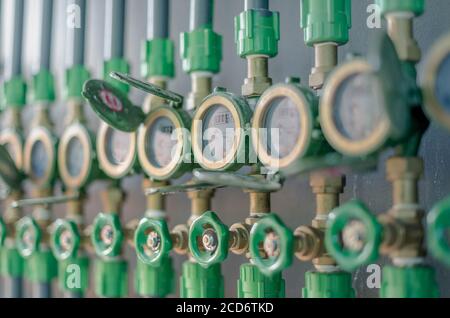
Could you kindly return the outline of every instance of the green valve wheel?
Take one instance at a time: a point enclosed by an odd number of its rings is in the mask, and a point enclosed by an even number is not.
[[[420,16],[424,12],[425,8],[425,0],[375,0],[375,3],[381,8],[381,12],[384,14],[398,12],[413,12],[416,16]]]
[[[379,250],[382,240],[382,227],[366,206],[362,202],[355,201],[340,206],[331,212],[329,219],[325,241],[327,250],[344,270],[352,271],[362,265],[375,261],[379,256]]]
[[[135,247],[138,258],[145,264],[155,266],[161,266],[164,261],[168,256],[173,247],[170,232],[166,221],[162,219],[143,218],[140,222],[135,232]]]
[[[73,221],[69,220],[62,220],[60,219],[55,222],[53,232],[51,238],[51,247],[55,258],[61,261],[73,258],[77,256],[79,249],[81,240],[80,235],[77,224]]]
[[[3,219],[4,218],[0,218],[0,246],[1,248],[2,246],[3,248],[7,233],[7,228],[5,223]]]
[[[21,256],[25,258],[31,257],[34,253],[38,251],[41,240],[42,235],[42,231],[37,223],[33,218],[29,217],[23,217],[16,225],[16,243],[17,249]]]
[[[202,266],[206,267],[223,262],[228,257],[229,243],[229,231],[227,226],[222,223],[216,213],[209,211],[207,211],[192,223],[189,233],[189,248],[193,258]]]
[[[435,205],[429,214],[427,218],[427,238],[428,248],[435,257],[450,267],[450,243],[449,239],[450,227],[450,198],[448,198]]]
[[[270,275],[278,273],[287,268],[292,264],[293,256],[293,244],[294,238],[292,232],[287,228],[279,217],[274,214],[270,214],[259,221],[252,227],[250,235],[250,241],[249,248],[252,260],[256,266],[260,269],[263,274]]]
[[[122,244],[124,237],[119,216],[116,214],[108,214],[100,213],[94,221],[93,228],[92,236],[91,237],[93,245],[97,255],[101,257],[114,257],[120,255]]]

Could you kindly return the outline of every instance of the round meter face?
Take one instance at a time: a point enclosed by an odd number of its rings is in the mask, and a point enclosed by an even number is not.
[[[85,150],[79,138],[74,137],[70,140],[67,147],[66,159],[67,161],[66,166],[67,164],[67,170],[72,177],[78,177],[81,173],[83,169],[84,164],[87,164],[83,161],[84,155]]]
[[[106,155],[109,162],[115,165],[120,166],[125,164],[129,156],[129,152],[131,151],[131,147],[133,135],[129,133],[124,132],[111,128],[109,128],[106,137]]]
[[[357,142],[365,140],[373,134],[381,123],[385,115],[385,111],[382,107],[382,95],[379,89],[379,85],[377,81],[372,75],[364,74],[358,74],[350,77],[341,84],[336,94],[335,105],[333,111],[333,117],[336,128],[341,135],[350,140]]]
[[[263,135],[264,140],[263,144],[267,153],[273,158],[282,159],[288,156],[294,149],[299,140],[301,131],[300,114],[293,100],[288,97],[279,97],[274,99],[267,111],[263,121],[263,127],[264,131]]]
[[[176,127],[170,119],[166,117],[158,117],[149,128],[146,134],[146,154],[151,164],[158,168],[163,168],[168,166],[174,160],[174,153],[178,144],[178,140],[174,134]]]
[[[436,81],[436,97],[439,102],[443,107],[446,112],[450,113],[450,55],[448,55],[441,63],[438,69]]]
[[[33,144],[31,152],[31,172],[34,176],[38,178],[42,178],[45,177],[49,163],[49,156],[46,150],[46,148],[43,142],[38,140]]]
[[[229,154],[233,146],[235,138],[235,131],[236,125],[231,112],[225,107],[221,105],[213,105],[206,113],[202,123],[202,149],[203,157],[208,160],[214,162],[219,162],[224,160]]]

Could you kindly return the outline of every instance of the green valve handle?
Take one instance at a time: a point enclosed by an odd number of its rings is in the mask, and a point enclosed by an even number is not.
[[[425,7],[425,0],[375,0],[375,3],[379,6],[383,15],[390,13],[401,12],[409,12],[414,13],[415,16],[419,16],[424,13]]]
[[[134,239],[136,252],[138,257],[144,264],[151,265],[156,267],[161,266],[163,262],[168,256],[173,247],[170,232],[166,221],[162,219],[144,218],[140,222],[136,230]]]
[[[17,249],[19,253],[22,257],[27,258],[31,257],[34,253],[38,251],[42,236],[42,232],[37,222],[31,217],[23,217],[16,225],[16,243]]]
[[[339,207],[332,211],[329,218],[325,241],[327,250],[336,260],[341,267],[345,270],[351,271],[362,265],[375,261],[379,256],[379,250],[382,240],[382,233],[383,229],[381,225],[364,204],[358,201],[353,201]]]
[[[107,214],[101,213],[95,218],[93,226],[93,231],[91,237],[92,243],[94,247],[96,254],[101,257],[115,257],[120,255],[121,251],[122,244],[124,237],[119,216],[116,214]]]
[[[229,243],[229,231],[227,226],[222,223],[216,213],[209,211],[207,211],[193,222],[190,228],[189,235],[189,248],[192,256],[201,266],[206,267],[223,262],[228,257]]]
[[[450,198],[448,198],[435,205],[429,214],[427,218],[427,239],[428,247],[434,257],[435,257],[450,267],[450,252],[449,237],[448,235],[450,227]]]
[[[351,0],[301,0],[301,28],[304,29],[304,41],[309,47],[319,43],[332,42],[342,45],[348,42],[349,38],[349,30],[352,24],[351,17]]]
[[[256,266],[260,269],[263,274],[270,275],[278,273],[287,268],[292,264],[293,258],[293,246],[294,238],[292,232],[289,230],[278,216],[274,214],[270,214],[257,222],[251,229],[249,248],[252,260]]]
[[[253,55],[262,55],[270,57],[275,57],[278,53],[278,42],[280,39],[280,24],[279,13],[266,10],[255,10],[251,9],[243,12],[235,18],[235,42],[237,46],[238,55],[244,58],[245,57]]]
[[[51,237],[51,247],[54,255],[57,260],[62,261],[75,258],[77,255],[80,247],[80,243],[81,239],[77,224],[73,221],[69,220],[65,220],[59,219],[54,224],[53,231]]]
[[[7,234],[7,227],[3,219],[4,218],[0,218],[0,247],[3,247],[4,245]]]

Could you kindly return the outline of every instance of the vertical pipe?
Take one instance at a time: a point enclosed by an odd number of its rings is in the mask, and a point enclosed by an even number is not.
[[[38,64],[36,71],[45,70],[49,70],[51,61],[51,47],[52,33],[53,11],[53,0],[41,0],[41,11],[40,28],[40,44]]]
[[[66,67],[69,69],[75,66],[84,64],[85,41],[86,19],[86,0],[67,0],[67,7],[66,9],[68,14],[71,14],[72,20],[67,22],[71,25],[67,25],[66,42]]]
[[[104,47],[105,61],[107,61],[116,58],[122,58],[124,55],[124,47],[125,25],[125,18],[126,14],[125,11],[126,9],[125,0],[106,0],[106,7],[105,30],[105,49]]]
[[[23,282],[22,277],[4,277],[3,280],[4,291],[3,292],[3,297],[6,298],[12,299],[17,298],[21,298],[23,295]]]
[[[258,9],[268,10],[269,8],[269,1],[267,0],[245,0],[245,10]]]
[[[195,30],[207,26],[212,28],[213,20],[214,5],[213,0],[191,0],[190,9],[190,32]]]
[[[51,298],[52,296],[51,287],[51,283],[41,283],[37,282],[39,283],[34,283],[32,287],[32,294],[33,298]]]
[[[5,80],[7,81],[19,75],[21,75],[22,71],[22,48],[23,36],[24,4],[24,0],[15,0],[8,3],[12,6],[12,10],[11,14],[12,18],[8,27],[10,33],[8,36],[9,43],[9,47],[11,55],[5,63]]]
[[[148,0],[147,5],[147,22],[148,20],[147,29],[147,39],[151,40],[157,38],[169,38],[169,0]]]

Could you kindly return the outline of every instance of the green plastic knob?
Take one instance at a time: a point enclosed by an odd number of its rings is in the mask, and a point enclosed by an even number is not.
[[[222,223],[216,213],[209,211],[207,211],[193,222],[190,228],[189,235],[189,248],[193,258],[202,266],[206,267],[223,262],[228,257],[229,243],[229,231],[227,226]]]
[[[51,102],[55,101],[55,83],[53,74],[48,70],[43,70],[33,76],[32,81],[31,93],[30,98],[33,103],[39,102]]]
[[[238,298],[285,298],[285,282],[280,273],[270,276],[264,275],[254,264],[242,264],[240,268],[240,277],[238,281]]]
[[[280,26],[279,13],[266,10],[248,10],[243,12],[235,18],[235,42],[237,46],[237,51],[239,56],[244,58],[253,55],[262,55],[270,57],[275,57],[278,53],[278,42],[280,39]]]
[[[110,84],[125,93],[128,93],[130,89],[129,85],[118,81],[112,78],[110,75],[113,72],[118,72],[122,73],[127,74],[129,73],[130,67],[127,61],[121,58],[117,58],[104,62],[103,71],[103,79]]]
[[[427,241],[428,249],[430,250],[434,257],[438,259],[450,267],[450,243],[449,239],[450,225],[450,197],[436,204],[428,215],[427,220]]]
[[[385,298],[439,298],[439,288],[435,277],[435,273],[434,269],[428,266],[399,267],[391,266],[387,266],[383,268],[382,279],[382,284],[380,292],[380,297]]]
[[[100,213],[94,221],[93,227],[93,231],[91,237],[92,243],[97,255],[101,257],[115,257],[120,255],[121,251],[122,244],[124,237],[119,216],[116,214],[108,214]]]
[[[33,218],[29,217],[23,217],[16,225],[16,243],[17,249],[21,256],[25,258],[31,257],[34,253],[38,251],[42,236],[42,232],[38,224]]]
[[[4,218],[0,218],[0,247],[4,247],[5,240],[7,235],[7,227],[3,219]]]
[[[94,272],[95,286],[95,292],[97,296],[107,298],[116,298],[125,297],[128,292],[128,275],[127,273],[128,269],[127,262],[121,259],[110,259],[106,260],[98,259],[95,262]]]
[[[310,271],[305,274],[305,286],[302,290],[302,294],[303,298],[355,298],[355,291],[352,287],[352,274],[345,272],[334,272],[330,273],[314,272]]]
[[[25,80],[21,77],[14,77],[2,85],[2,92],[0,92],[1,102],[2,107],[6,107],[21,108],[26,105],[27,93],[27,86]]]
[[[382,227],[366,206],[357,200],[343,205],[333,210],[329,218],[325,241],[327,250],[344,270],[352,271],[358,267],[375,261],[379,256],[379,250],[382,240]]]
[[[199,72],[210,72],[215,74],[219,72],[222,58],[222,37],[209,28],[201,28],[188,33],[181,33],[180,40],[180,47],[181,57],[183,61],[183,69],[186,73]]]
[[[89,259],[86,255],[82,257],[70,258],[58,262],[58,278],[59,288],[63,291],[74,292],[79,294],[84,295],[89,288]]]
[[[182,266],[182,274],[180,278],[180,298],[224,298],[224,279],[221,273],[221,264],[216,264],[206,268],[205,268],[198,264],[190,261],[185,261]]]
[[[352,22],[351,17],[351,0],[303,0],[301,3],[301,27],[304,31],[304,41],[309,46],[320,43],[331,42],[342,45],[348,42],[349,38],[349,30],[351,27]]]
[[[174,56],[175,52],[174,43],[169,39],[154,39],[145,42],[142,48],[142,55],[141,74],[143,78],[158,77],[173,78],[175,74],[175,60]]]
[[[375,0],[375,2],[381,9],[383,15],[390,13],[397,12],[409,12],[414,13],[415,16],[419,16],[423,14],[425,10],[425,0]]]
[[[90,77],[89,71],[82,65],[72,67],[71,69],[66,70],[65,77],[65,94],[64,94],[67,99],[74,98],[82,98],[83,85]]]
[[[294,238],[292,232],[289,230],[278,216],[274,214],[270,214],[260,220],[252,227],[250,235],[250,241],[249,248],[252,260],[257,267],[266,275],[272,275],[280,272],[289,267],[292,263],[294,251],[293,250],[293,244]]]
[[[160,266],[151,266],[142,262],[138,258],[135,274],[135,286],[136,294],[142,297],[163,298],[173,293],[175,285],[175,272],[172,260],[169,256],[162,261]]]
[[[73,221],[69,220],[65,220],[59,219],[54,223],[54,227],[53,232],[51,238],[51,247],[55,258],[61,261],[75,258],[78,253],[81,239],[77,224]]]
[[[168,257],[170,252],[172,249],[172,242],[170,232],[166,221],[162,219],[144,218],[140,222],[135,232],[135,248],[138,257],[143,263],[154,266],[161,266],[164,260]]]

